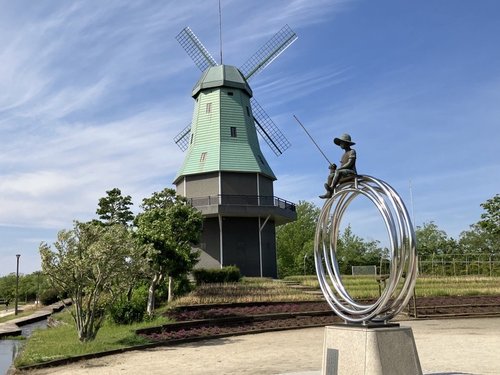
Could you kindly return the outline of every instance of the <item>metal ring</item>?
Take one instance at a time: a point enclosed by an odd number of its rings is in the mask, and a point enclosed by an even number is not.
[[[326,201],[320,214],[316,228],[314,251],[316,271],[319,283],[326,300],[335,313],[347,322],[365,324],[369,322],[386,323],[404,309],[413,293],[417,275],[417,258],[415,233],[406,208],[401,198],[392,187],[383,181],[364,175],[358,175],[352,179],[339,185],[331,198]],[[343,285],[336,255],[337,251],[337,242],[341,220],[349,204],[360,194],[368,198],[376,207],[382,216],[389,236],[390,270],[388,281],[385,288],[376,302],[372,303],[361,303],[354,300]]]

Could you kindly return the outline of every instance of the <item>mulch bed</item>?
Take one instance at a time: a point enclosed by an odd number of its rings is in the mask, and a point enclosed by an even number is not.
[[[318,302],[299,302],[277,303],[253,303],[231,304],[210,305],[202,306],[186,306],[173,310],[168,313],[168,317],[180,321],[186,321],[202,319],[210,319],[234,316],[251,316],[268,314],[287,313],[294,313],[314,311],[332,311],[327,303],[323,301]]]
[[[339,323],[339,319],[330,313],[330,315],[316,316],[301,316],[266,320],[266,319],[249,322],[244,321],[236,323],[227,324],[215,323],[211,322],[201,326],[170,329],[164,329],[158,332],[145,335],[154,342],[171,340],[190,339],[195,337],[204,338],[220,336],[227,336],[251,333],[257,333],[269,331],[305,328],[321,326],[325,326],[330,324]]]
[[[137,331],[154,342],[179,342],[252,333],[330,325],[342,321],[333,312],[327,302],[314,302],[256,303],[195,306],[185,306],[169,311],[168,316],[177,322],[162,326]],[[417,318],[427,318],[500,315],[500,296],[465,296],[463,297],[416,297]],[[406,310],[411,318],[414,314],[413,300]]]

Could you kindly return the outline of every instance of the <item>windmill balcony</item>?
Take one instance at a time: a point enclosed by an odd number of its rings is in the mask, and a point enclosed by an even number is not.
[[[187,198],[189,204],[201,211],[204,216],[209,217],[218,215],[229,216],[264,217],[271,216],[277,225],[288,223],[296,219],[296,204],[275,196],[240,195],[220,195]]]

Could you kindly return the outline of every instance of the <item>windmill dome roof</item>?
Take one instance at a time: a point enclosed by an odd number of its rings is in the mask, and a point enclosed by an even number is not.
[[[195,98],[201,90],[210,88],[221,87],[232,87],[246,91],[251,98],[253,96],[252,91],[246,80],[241,73],[236,67],[228,65],[219,65],[210,67],[203,72],[202,75],[192,90],[192,96]]]

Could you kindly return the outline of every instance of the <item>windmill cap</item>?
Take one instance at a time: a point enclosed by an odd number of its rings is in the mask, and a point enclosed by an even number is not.
[[[340,145],[341,142],[346,143],[350,145],[354,145],[356,143],[351,141],[351,137],[349,134],[345,133],[340,136],[341,137],[335,138],[334,137],[334,142],[336,145]]]
[[[227,65],[218,65],[207,68],[203,73],[201,77],[196,84],[192,91],[192,97],[195,99],[201,90],[210,89],[223,87],[240,89],[246,92],[250,98],[253,94],[252,91],[246,80],[241,73],[236,67]]]

